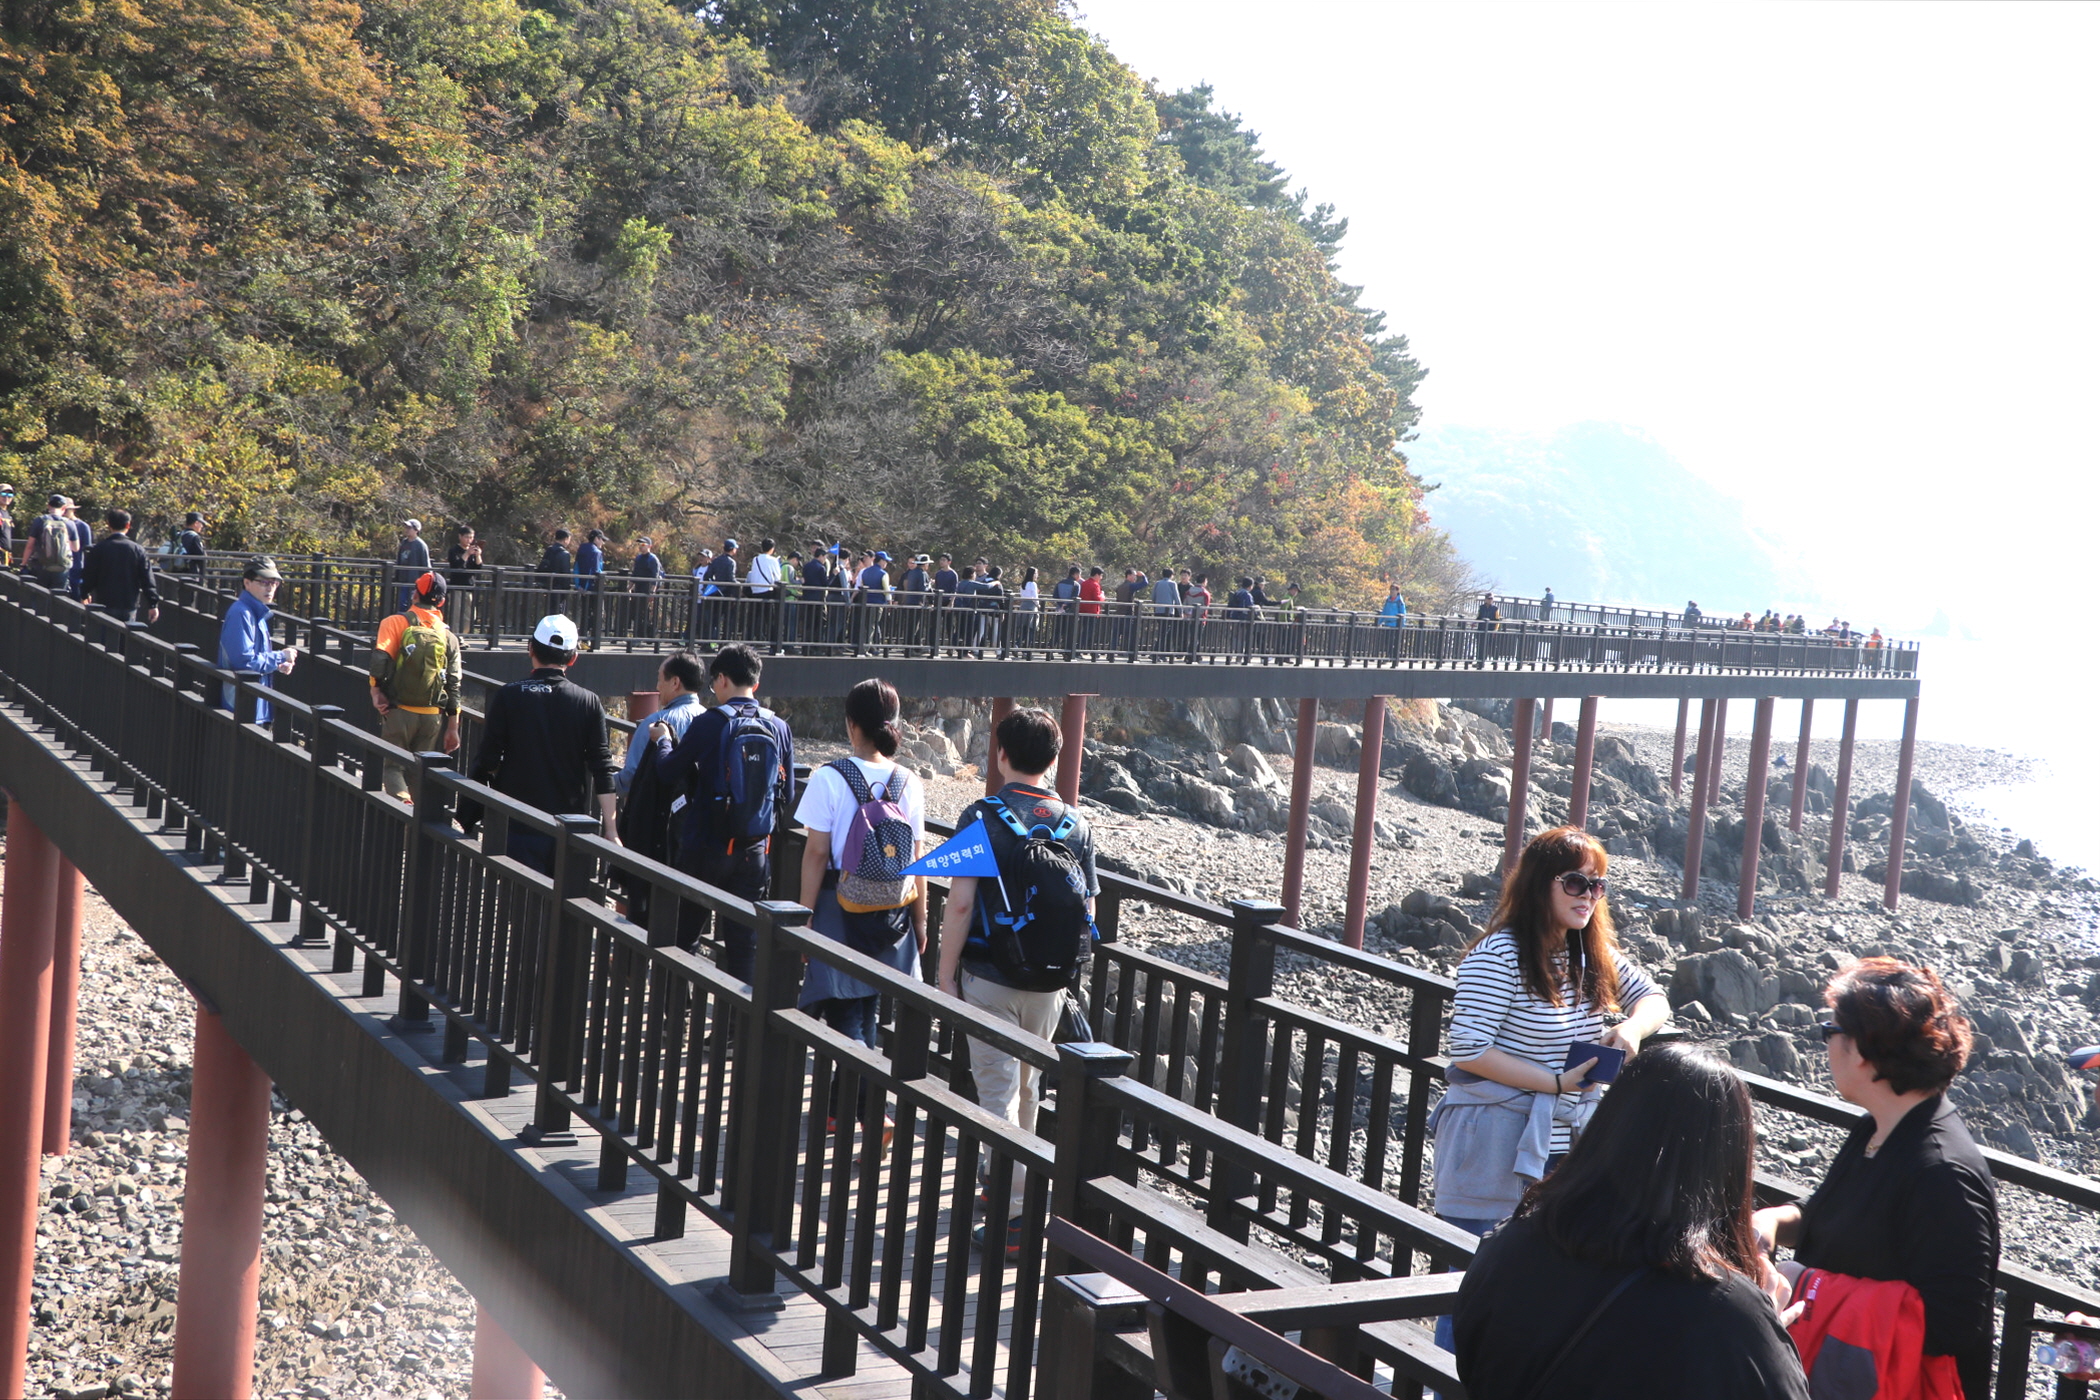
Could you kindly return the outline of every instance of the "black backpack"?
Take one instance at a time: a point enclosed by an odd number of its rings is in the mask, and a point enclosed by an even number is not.
[[[670,838],[670,804],[675,794],[658,778],[656,753],[644,727],[638,729],[630,742],[648,744],[651,751],[644,755],[637,768],[616,824],[621,844],[635,853],[665,864],[671,863]],[[625,890],[630,920],[646,926],[653,887],[647,879],[615,872]]]
[[[1055,991],[1074,986],[1090,957],[1095,928],[1086,906],[1088,895],[1083,867],[1067,842],[1078,823],[1077,814],[1067,807],[1055,825],[1027,824],[996,796],[985,799],[988,809],[1014,839],[998,857],[999,879],[994,883],[1003,887],[1007,908],[995,914],[989,900],[983,900],[984,930],[993,965],[1008,984],[1022,990]]]

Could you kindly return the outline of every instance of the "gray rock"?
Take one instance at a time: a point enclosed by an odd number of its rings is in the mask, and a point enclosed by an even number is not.
[[[1992,1048],[2023,1055],[2032,1055],[2033,1048],[2019,1022],[2003,1009],[1994,1007],[1981,1007],[1971,1010],[1970,1015],[1973,1023],[1989,1036]]]
[[[1449,765],[1425,750],[1419,750],[1408,758],[1402,770],[1401,783],[1405,790],[1423,801],[1446,806],[1459,806],[1457,782]]]
[[[1669,998],[1674,1006],[1698,999],[1718,1018],[1735,1014],[1756,1015],[1778,1002],[1777,978],[1767,979],[1740,950],[1725,948],[1708,953],[1689,955],[1679,959],[1669,989]]]
[[[1241,743],[1234,746],[1228,754],[1226,761],[1231,768],[1239,773],[1255,786],[1270,789],[1281,787],[1281,780],[1262,754],[1248,743]]]

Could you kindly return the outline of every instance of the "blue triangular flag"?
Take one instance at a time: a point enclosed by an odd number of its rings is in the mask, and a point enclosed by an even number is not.
[[[907,875],[984,877],[997,877],[999,872],[984,819],[980,817],[934,850],[907,866],[903,873]]]

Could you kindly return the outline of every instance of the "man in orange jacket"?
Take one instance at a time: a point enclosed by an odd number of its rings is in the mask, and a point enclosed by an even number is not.
[[[380,718],[380,737],[387,742],[412,754],[439,749],[450,754],[460,746],[459,719],[463,688],[463,661],[460,644],[441,616],[448,584],[442,575],[427,571],[416,580],[409,609],[381,621],[368,670],[372,703]],[[391,795],[406,802],[411,798],[402,765],[390,761],[384,765],[383,787]]]

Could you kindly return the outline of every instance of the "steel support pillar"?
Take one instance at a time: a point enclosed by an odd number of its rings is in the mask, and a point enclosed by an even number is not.
[[[1859,701],[1847,700],[1843,720],[1838,769],[1835,780],[1826,863],[1825,896],[1833,898],[1839,894],[1845,840],[1849,823],[1849,800]]]
[[[1577,744],[1569,812],[1569,824],[1579,828],[1585,826],[1592,778],[1597,722],[1598,696],[1584,696],[1580,702]]]
[[[1061,800],[1068,805],[1077,805],[1084,754],[1088,696],[1083,694],[1067,694],[1063,701],[1060,722],[1062,745],[1057,774],[1057,790]]]
[[[1803,828],[1811,743],[1814,700],[1803,698],[1791,793],[1789,820],[1789,831],[1798,834]]]
[[[477,1302],[475,1348],[470,1387],[470,1400],[540,1400],[544,1393],[544,1377],[541,1371],[486,1309]]]
[[[1538,725],[1538,740],[1543,743],[1551,743],[1554,703],[1554,697],[1545,697],[1540,706],[1541,715]]]
[[[1318,709],[1318,700],[1306,698],[1299,701],[1293,752],[1293,768],[1281,900],[1285,923],[1293,927],[1301,927],[1303,881],[1309,806],[1313,775]]]
[[[42,1149],[46,1155],[63,1156],[69,1151],[73,1089],[84,877],[64,855],[57,855],[53,974]]]
[[[10,799],[6,843],[4,892],[0,892],[0,1396],[26,1395],[26,1361],[30,1331],[43,1121],[49,1046],[59,854],[19,804]]]
[[[1709,756],[1711,768],[1709,779],[1709,802],[1717,805],[1721,799],[1722,782],[1724,767],[1728,700],[1723,696],[1714,702],[1714,722],[1710,745],[1702,744],[1701,754]]]
[[[1756,701],[1744,809],[1744,830],[1739,873],[1738,919],[1747,920],[1753,916],[1765,808],[1772,726],[1776,700],[1772,697],[1761,697]]]
[[[1884,906],[1893,912],[1899,904],[1910,793],[1913,773],[1919,699],[1914,697],[1906,701],[1904,722],[1889,836],[1889,849],[1884,894]]]
[[[1670,791],[1673,798],[1681,795],[1686,748],[1687,728],[1691,700],[1687,697],[1679,699],[1670,774]]]
[[[171,1400],[200,1400],[251,1395],[271,1085],[268,1077],[226,1031],[219,1016],[200,1004],[197,1013]]]
[[[1002,776],[994,759],[998,726],[1015,710],[1013,698],[1003,696],[992,699],[988,729],[986,737],[986,754],[984,778],[984,791],[987,796],[995,794],[1003,784]]]
[[[1387,703],[1385,697],[1375,696],[1366,702],[1363,727],[1343,941],[1349,948],[1362,948],[1374,834],[1375,811],[1382,753],[1382,739]]]
[[[1530,764],[1533,746],[1533,710],[1537,702],[1527,697],[1516,700],[1513,726],[1514,744],[1511,788],[1506,825],[1501,871],[1505,877],[1516,866],[1524,841]]]
[[[1699,877],[1713,766],[1709,759],[1717,722],[1716,709],[1719,702],[1709,699],[1701,702],[1699,741],[1694,767],[1692,802],[1687,832],[1680,900],[1696,901],[1699,889]]]

